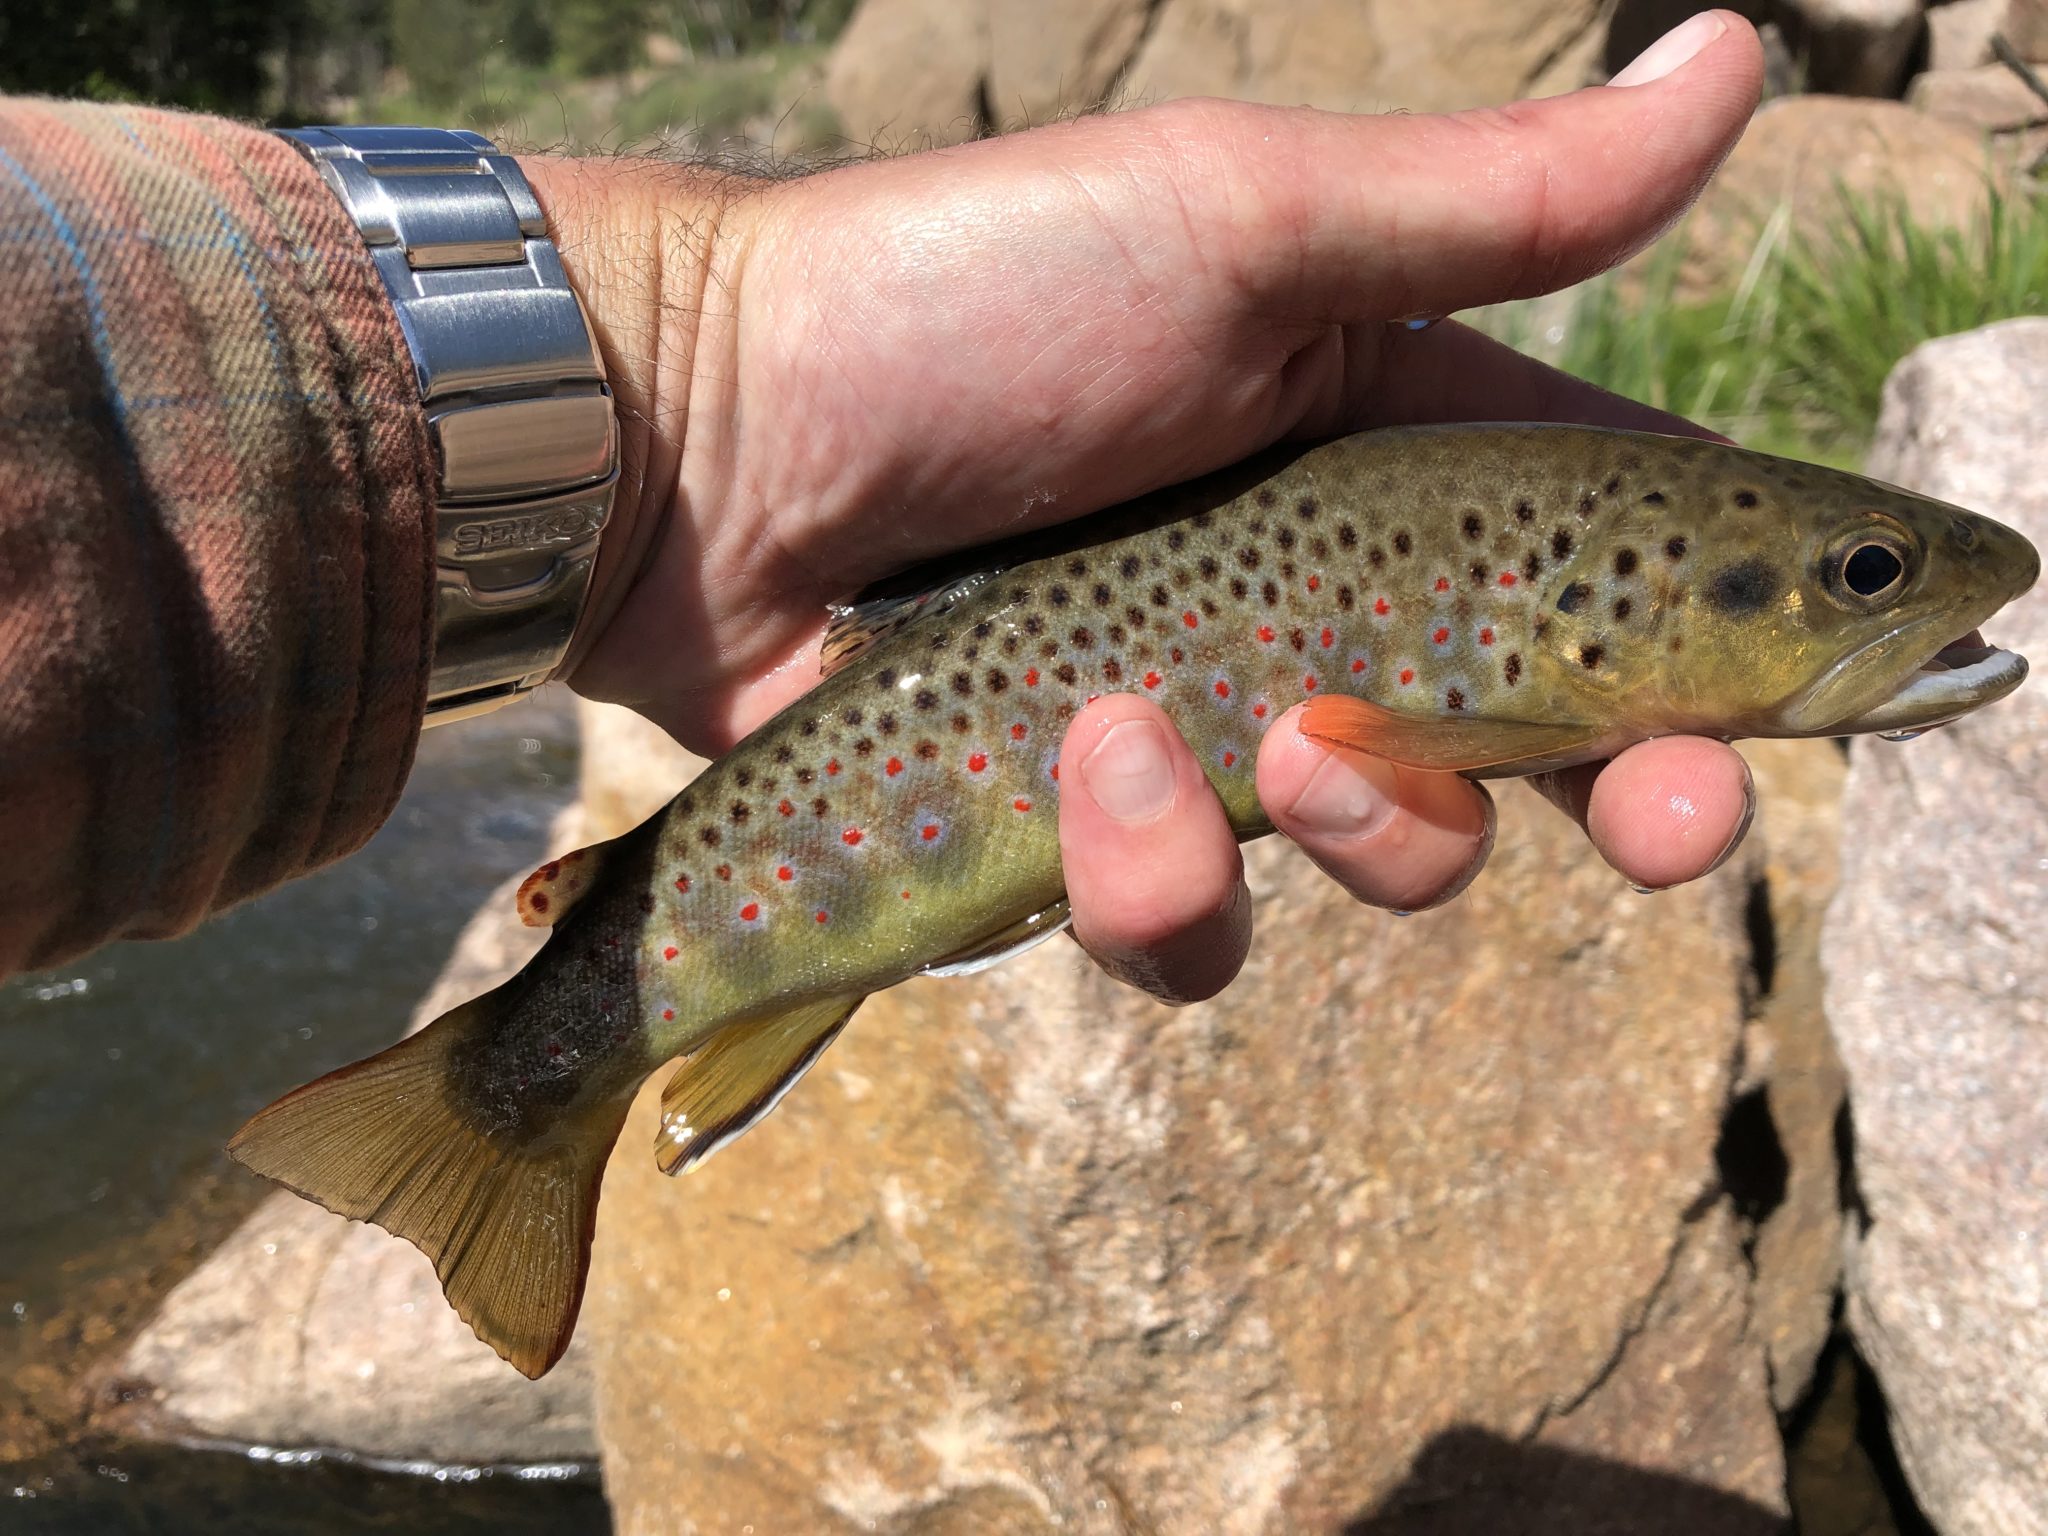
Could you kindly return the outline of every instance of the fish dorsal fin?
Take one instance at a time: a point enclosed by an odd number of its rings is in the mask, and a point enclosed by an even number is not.
[[[1002,929],[991,936],[924,967],[920,974],[935,977],[952,977],[976,973],[1035,947],[1068,928],[1072,921],[1068,898],[1062,897],[1050,906]]]
[[[1577,722],[1560,724],[1449,716],[1418,716],[1399,713],[1367,700],[1340,694],[1321,694],[1307,701],[1299,729],[1314,740],[1423,770],[1462,772],[1526,760],[1539,762],[1591,743],[1598,732]]]
[[[696,1166],[764,1118],[822,1054],[865,998],[828,998],[777,1016],[726,1026],[681,1065],[664,1088],[655,1154],[659,1169],[673,1176]]]
[[[515,902],[522,923],[530,927],[548,927],[559,923],[569,910],[592,888],[603,862],[604,844],[568,853],[539,867],[523,881],[517,891]]]
[[[821,656],[821,676],[830,676],[892,634],[926,613],[939,610],[965,597],[1000,573],[998,568],[981,568],[963,573],[957,565],[942,572],[914,570],[857,596],[852,603],[833,606]]]

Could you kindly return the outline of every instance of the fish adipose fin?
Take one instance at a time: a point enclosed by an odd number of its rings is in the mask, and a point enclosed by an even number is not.
[[[664,1173],[678,1174],[696,1166],[767,1116],[831,1043],[865,997],[826,999],[774,1017],[726,1026],[683,1062],[664,1089],[655,1152],[657,1164]]]
[[[592,887],[603,864],[608,844],[600,844],[569,853],[538,868],[523,881],[516,894],[516,907],[523,924],[530,927],[554,926]]]
[[[543,1375],[567,1347],[582,1300],[603,1167],[630,1103],[631,1093],[564,1117],[537,1137],[484,1129],[450,1094],[457,1052],[490,1011],[503,988],[464,1005],[382,1053],[295,1090],[259,1113],[239,1131],[227,1149],[242,1164],[342,1215],[376,1224],[416,1245],[431,1259],[449,1302],[481,1338],[528,1378]]]
[[[1580,747],[1595,739],[1595,730],[1583,725],[1400,714],[1363,699],[1335,694],[1313,696],[1306,704],[1300,725],[1302,733],[1324,744],[1353,750],[1417,769],[1453,772],[1466,771],[1519,761],[1545,759]]]

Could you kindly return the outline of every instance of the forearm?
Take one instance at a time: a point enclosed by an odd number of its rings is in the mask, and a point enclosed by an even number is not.
[[[403,340],[361,240],[319,178],[280,140],[226,121],[136,109],[0,100],[0,552],[0,841],[8,850],[8,877],[0,883],[0,973],[54,962],[112,938],[175,934],[213,910],[352,851],[389,813],[411,764],[431,651],[431,462]]]

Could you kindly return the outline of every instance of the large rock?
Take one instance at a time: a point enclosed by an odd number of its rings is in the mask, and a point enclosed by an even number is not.
[[[1403,921],[1357,909],[1291,851],[1268,840],[1248,852],[1261,936],[1245,976],[1217,1003],[1169,1012],[1109,982],[1062,942],[972,979],[911,984],[877,998],[769,1123],[680,1183],[653,1170],[654,1089],[642,1094],[610,1168],[586,1323],[596,1346],[607,1489],[621,1533],[754,1529],[899,1533],[1153,1532],[1590,1530],[1760,1535],[1782,1524],[1784,1471],[1773,1395],[1789,1401],[1828,1315],[1837,1216],[1827,1094],[1809,1112],[1780,1070],[1809,1070],[1818,1017],[1775,1025],[1789,1043],[1761,1047],[1748,921],[1765,863],[1739,863],[1701,886],[1646,899],[1630,893],[1556,813],[1509,785],[1495,865],[1452,909]],[[640,753],[586,751],[586,763],[623,762],[635,781],[609,815],[624,826],[675,790],[687,769],[648,773]],[[1776,1193],[1761,1199],[1745,1169],[1777,1158]]]
[[[1968,69],[1931,70],[1915,78],[1906,97],[1910,106],[1983,134],[2011,132],[2048,121],[2048,102],[2033,92],[2017,75],[2001,64],[1995,63]]]
[[[169,1295],[111,1372],[100,1428],[143,1438],[249,1445],[334,1448],[381,1461],[469,1465],[593,1462],[596,1452],[587,1346],[575,1345],[550,1376],[531,1383],[498,1358],[447,1306],[429,1261],[414,1247],[376,1228],[348,1221],[288,1192],[277,1192]],[[520,926],[513,907],[517,876],[496,892],[465,928],[446,967],[413,1016],[414,1029],[505,978],[537,950],[545,932]],[[577,811],[560,817],[553,839],[557,847],[575,846]]]
[[[1128,62],[1153,10],[1147,0],[987,0],[990,37],[988,100],[999,121],[1031,123],[1099,105]]]
[[[1936,5],[1927,12],[1927,68],[1931,71],[1967,70],[1993,61],[1992,40],[2006,25],[2009,0],[1953,0],[1947,4]]]
[[[1814,96],[1779,99],[1764,105],[1684,226],[1686,257],[1682,285],[1689,296],[1726,293],[1738,279],[1777,218],[1788,222],[1774,237],[1821,237],[1841,223],[1843,197],[1898,197],[1919,223],[1931,226],[1962,225],[1982,213],[1988,202],[1987,156],[1980,134],[1894,102]]]
[[[2048,698],[2037,681],[2009,700],[1906,747],[1857,742],[1846,788],[1841,886],[1826,931],[1827,1006],[1851,1080],[1856,1181],[1865,1214],[1849,1245],[1847,1320],[1883,1384],[1899,1454],[1921,1504],[1944,1536],[2007,1536],[2048,1531],[2048,950],[2039,933],[2048,899]],[[1872,472],[1997,516],[2048,544],[2048,498],[2039,446],[2048,432],[2048,320],[2026,319],[1927,344],[1900,365],[1889,384]],[[2048,592],[2037,590],[1984,628],[1998,643],[2048,656]]]
[[[1805,60],[1809,89],[1832,94],[1878,97],[1895,96],[1903,84],[1911,58],[1923,38],[1923,0],[1778,0],[1776,14],[1795,50]]]
[[[952,143],[975,137],[982,129],[983,87],[990,59],[986,0],[864,0],[845,28],[832,53],[826,79],[826,95],[848,140],[885,148],[918,147],[925,142]]]

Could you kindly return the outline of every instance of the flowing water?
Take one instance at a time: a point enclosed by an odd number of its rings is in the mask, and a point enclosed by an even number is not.
[[[141,1319],[169,1272],[186,1266],[260,1194],[260,1183],[228,1163],[219,1148],[246,1116],[298,1082],[389,1043],[437,972],[463,923],[499,881],[544,857],[548,823],[574,796],[574,720],[566,698],[544,698],[427,734],[401,806],[366,849],[341,864],[228,913],[174,943],[120,945],[0,987],[0,1445],[0,1529],[73,1533],[320,1532],[377,1527],[410,1531],[603,1531],[607,1524],[594,1484],[490,1476],[391,1476],[333,1461],[281,1467],[231,1455],[54,1443],[47,1426],[77,1396],[73,1375]]]

